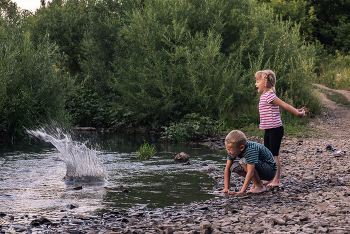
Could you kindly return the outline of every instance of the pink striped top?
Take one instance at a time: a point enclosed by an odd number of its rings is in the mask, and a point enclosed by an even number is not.
[[[271,102],[277,98],[277,97],[274,92],[270,91],[269,91],[262,95],[261,95],[259,103],[259,108],[260,122],[259,129],[268,129],[275,128],[279,127],[283,125],[282,123],[278,105],[271,104]]]

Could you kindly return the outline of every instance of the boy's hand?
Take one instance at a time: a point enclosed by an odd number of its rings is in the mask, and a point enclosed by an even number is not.
[[[230,193],[229,189],[225,189],[227,188],[224,189],[220,192],[218,193]]]
[[[245,194],[247,192],[243,191],[238,191],[240,192],[235,192],[235,194]]]

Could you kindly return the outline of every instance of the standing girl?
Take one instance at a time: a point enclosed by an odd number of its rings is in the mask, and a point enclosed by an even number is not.
[[[260,98],[259,105],[259,110],[260,122],[259,129],[265,130],[264,139],[264,145],[270,150],[274,157],[277,164],[277,170],[276,175],[272,181],[265,181],[264,184],[268,184],[267,186],[273,187],[281,185],[280,179],[281,171],[281,162],[279,158],[279,151],[281,143],[282,138],[284,134],[284,130],[279,109],[280,108],[288,111],[300,118],[305,117],[306,108],[296,109],[278,98],[275,93],[275,89],[276,79],[274,72],[270,70],[264,70],[256,72],[255,77],[256,81],[255,85],[257,88],[258,93],[262,94]]]

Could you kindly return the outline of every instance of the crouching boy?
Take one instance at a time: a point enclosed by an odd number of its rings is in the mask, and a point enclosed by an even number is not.
[[[277,170],[277,164],[271,152],[264,146],[258,143],[248,141],[244,133],[237,130],[233,130],[226,136],[225,143],[226,149],[228,153],[224,178],[225,188],[221,191],[224,193],[234,194],[245,193],[261,193],[267,190],[266,189],[261,180],[265,180],[269,181],[274,178]],[[238,192],[230,192],[230,178],[232,171],[246,178],[241,190]],[[252,180],[253,185],[250,190],[246,191]]]

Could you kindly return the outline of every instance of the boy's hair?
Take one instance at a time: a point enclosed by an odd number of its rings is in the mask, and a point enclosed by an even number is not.
[[[225,139],[225,143],[229,144],[233,144],[238,147],[242,145],[246,146],[247,142],[247,140],[246,135],[242,132],[238,130],[233,130],[227,135]]]
[[[271,85],[271,90],[272,88],[273,92],[275,92],[276,78],[275,73],[273,71],[269,70],[261,70],[263,71],[259,71],[255,73],[255,77],[258,78],[262,78],[267,82],[265,83],[270,83]]]

